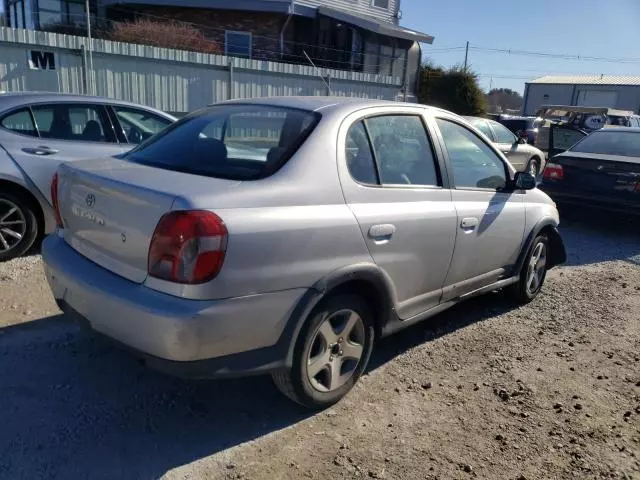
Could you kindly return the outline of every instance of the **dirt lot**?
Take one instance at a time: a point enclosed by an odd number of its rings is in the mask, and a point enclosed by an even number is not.
[[[584,221],[563,226],[562,230],[569,252],[569,264],[550,273],[543,294],[529,306],[517,309],[498,293],[468,302],[426,323],[381,342],[376,349],[369,372],[347,399],[328,411],[310,416],[280,396],[267,378],[195,383],[168,378],[143,368],[130,356],[101,343],[59,315],[43,280],[38,256],[0,265],[0,478],[169,478],[318,479],[363,478],[407,479],[492,478],[501,479],[640,478],[640,227],[591,226]]]

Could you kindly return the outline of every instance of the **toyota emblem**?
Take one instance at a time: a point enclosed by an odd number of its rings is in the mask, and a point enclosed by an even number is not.
[[[85,201],[86,201],[86,205],[90,208],[93,208],[94,205],[96,200],[94,195],[92,194],[88,194]]]

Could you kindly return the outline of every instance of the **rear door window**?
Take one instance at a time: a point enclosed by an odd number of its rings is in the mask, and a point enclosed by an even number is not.
[[[349,129],[346,140],[346,156],[348,169],[353,179],[360,183],[367,184],[379,184],[372,150],[363,121],[359,121]]]
[[[440,181],[431,144],[420,115],[385,115],[366,119],[365,122],[373,148],[377,165],[380,182],[384,185],[401,185],[440,186]]]
[[[288,160],[310,134],[320,118],[319,114],[309,111],[271,106],[251,105],[226,105],[214,107],[190,114],[127,154],[125,158],[135,162],[166,169],[221,178],[244,180],[258,179],[272,174]]]
[[[37,131],[29,110],[25,108],[9,114],[0,120],[0,125],[4,128],[13,132],[28,136],[37,137],[38,135]]]
[[[115,142],[115,135],[110,127],[110,123],[105,108],[100,105],[66,104],[43,105],[33,106],[32,109],[36,124],[41,137],[59,140],[110,143]]]
[[[513,144],[517,141],[517,137],[508,129],[503,125],[497,122],[490,122],[492,129],[494,133],[495,141],[502,144]]]

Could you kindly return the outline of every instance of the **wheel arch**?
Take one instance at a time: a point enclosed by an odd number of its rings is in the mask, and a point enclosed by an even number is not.
[[[545,233],[548,237],[550,250],[549,259],[547,263],[549,269],[566,262],[566,250],[562,239],[557,229],[557,224],[551,217],[538,222],[526,238],[514,269],[514,275],[521,271],[523,265],[536,237],[541,233]]]
[[[374,318],[375,338],[379,338],[382,331],[387,322],[392,318],[395,312],[395,296],[391,281],[383,270],[373,263],[363,263],[337,269],[318,281],[299,302],[295,308],[288,325],[289,334],[286,361],[286,366],[290,367],[292,365],[294,349],[304,325],[314,309],[322,300],[331,296],[343,293],[352,293],[364,298],[371,307]]]
[[[41,236],[45,231],[46,225],[45,216],[41,205],[36,196],[27,188],[23,185],[12,180],[0,176],[0,191],[10,193],[24,200],[31,208],[36,216],[38,231],[38,235]]]

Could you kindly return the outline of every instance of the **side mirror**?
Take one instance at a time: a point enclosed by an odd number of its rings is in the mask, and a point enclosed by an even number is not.
[[[516,172],[514,180],[514,185],[516,189],[525,190],[531,190],[536,188],[536,180],[534,176],[527,172]]]

